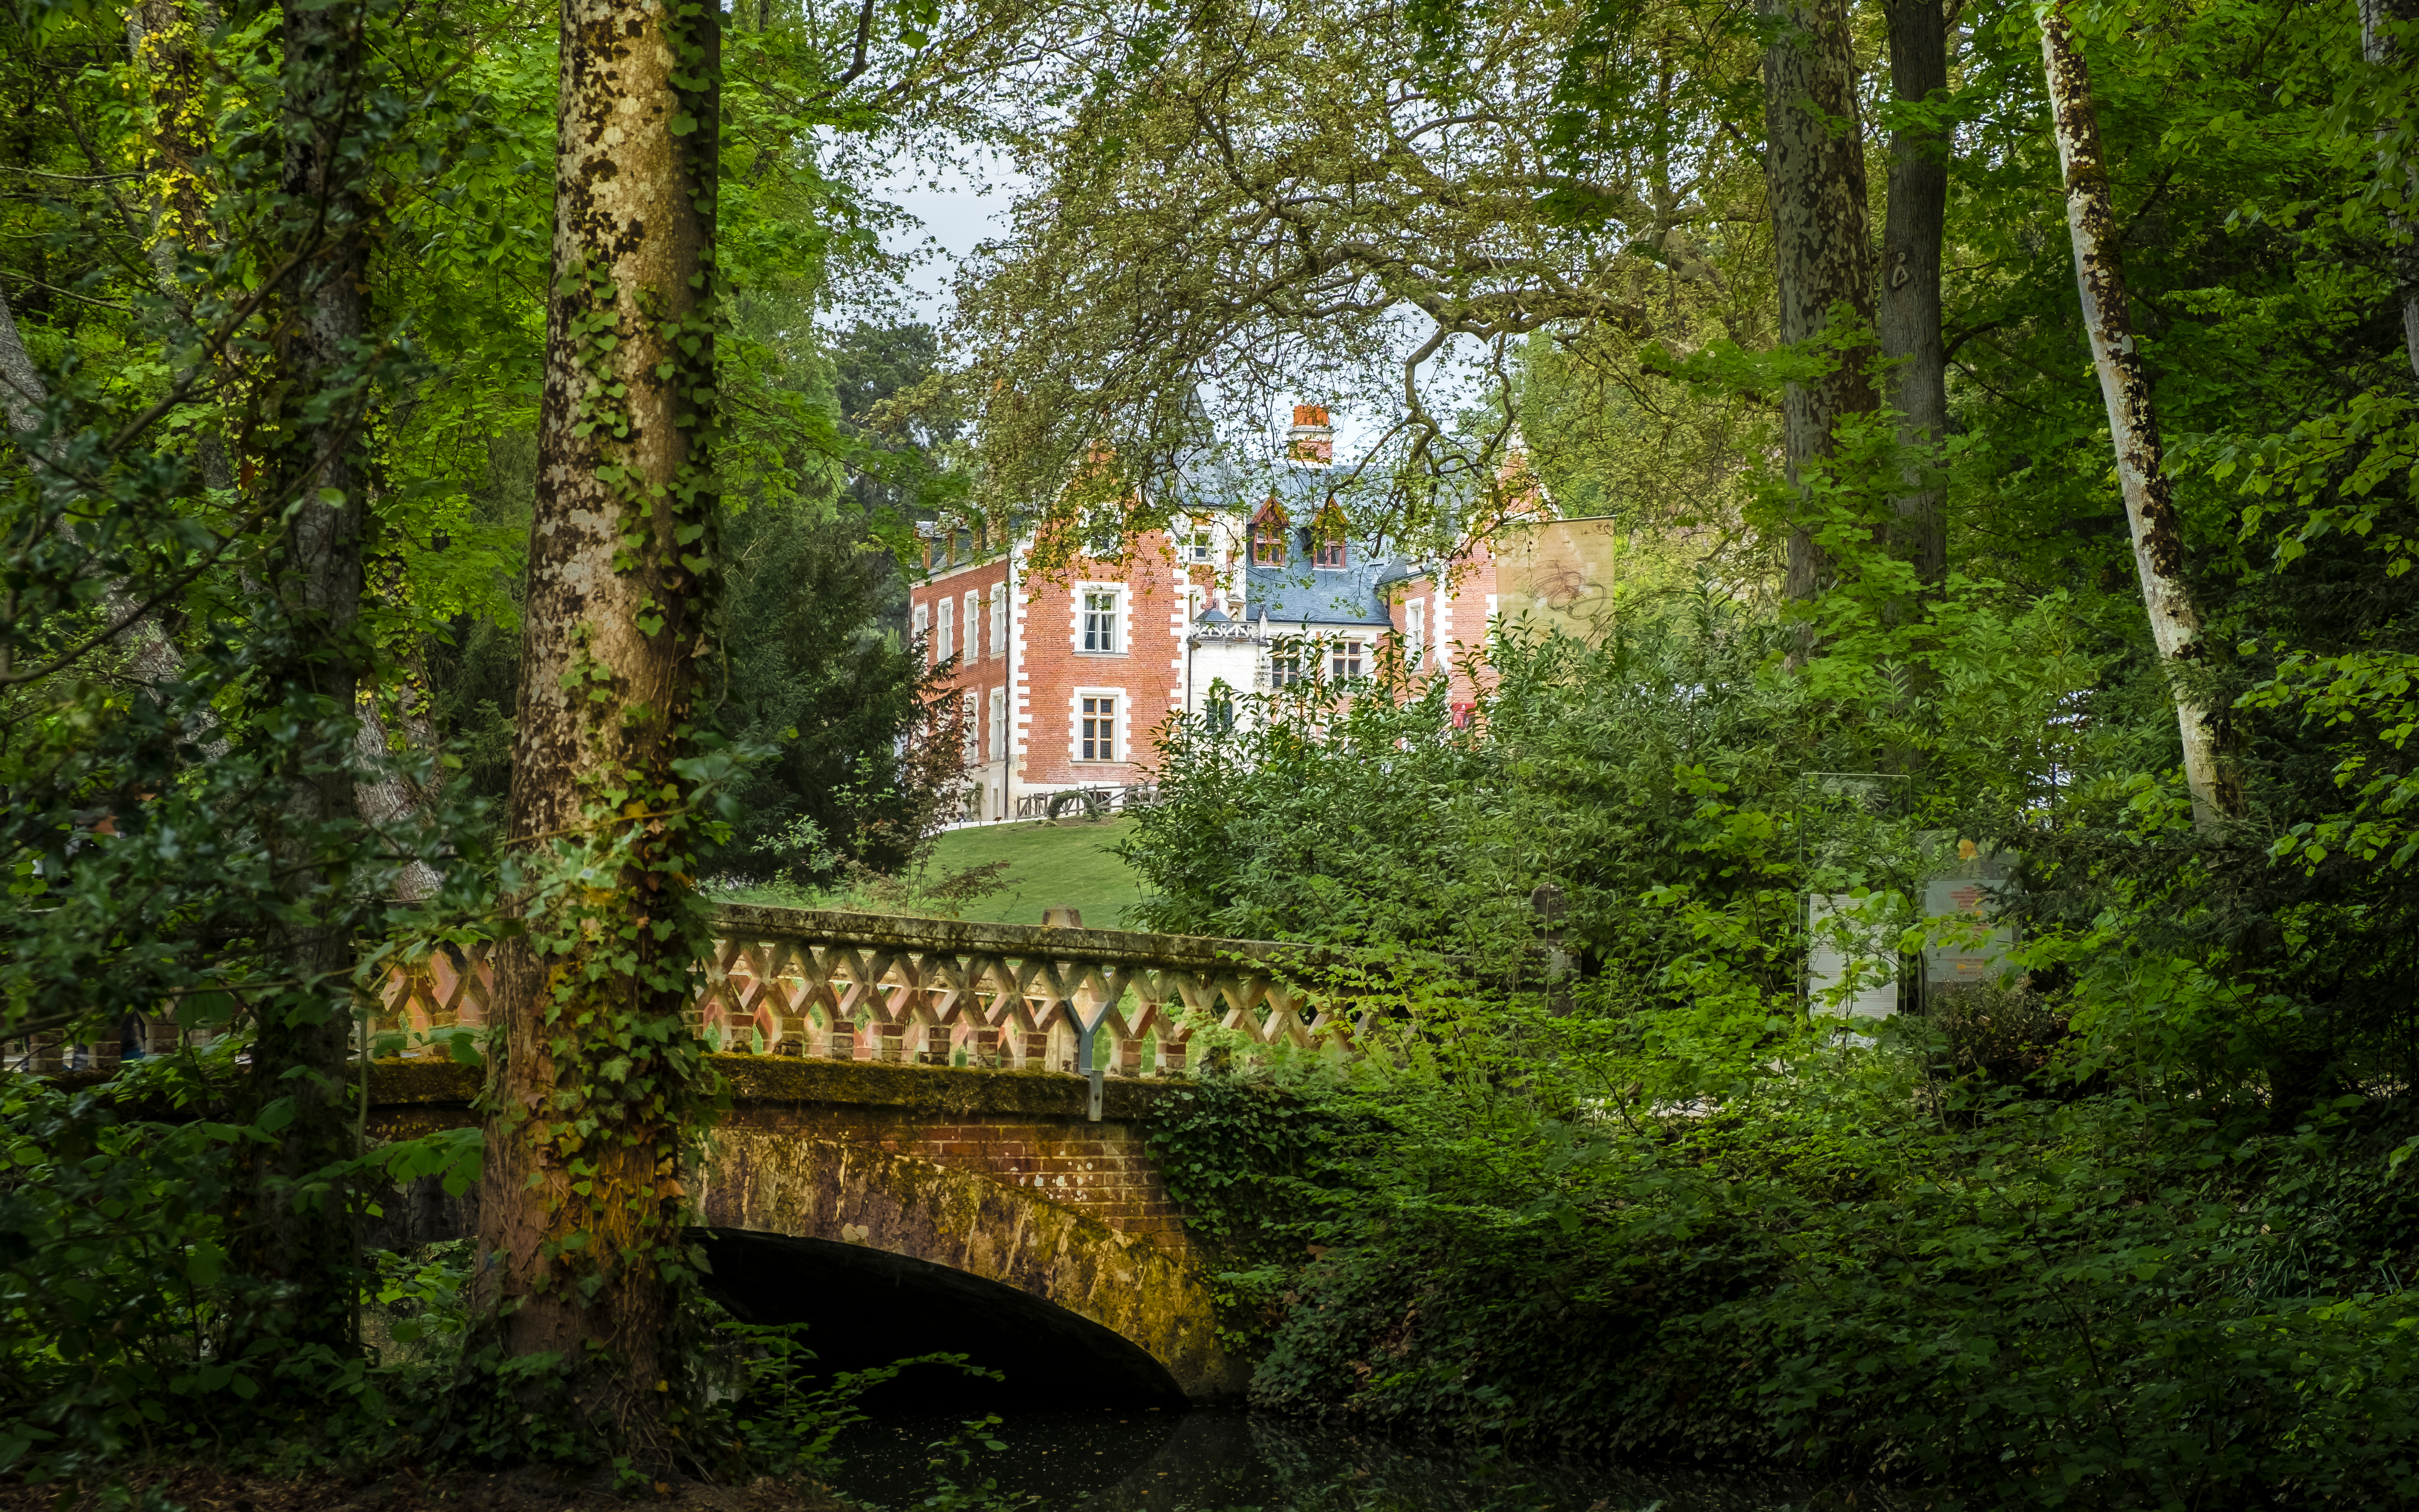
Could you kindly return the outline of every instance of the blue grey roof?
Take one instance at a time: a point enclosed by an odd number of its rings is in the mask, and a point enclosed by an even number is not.
[[[1249,618],[1331,625],[1390,625],[1392,621],[1387,605],[1376,591],[1376,579],[1385,563],[1355,563],[1348,546],[1345,569],[1316,569],[1299,561],[1286,567],[1246,567],[1244,609]]]
[[[1244,617],[1284,623],[1390,626],[1391,615],[1379,584],[1418,575],[1406,563],[1376,554],[1369,541],[1348,538],[1345,569],[1313,568],[1295,538],[1287,566],[1244,566]],[[1340,469],[1281,462],[1264,470],[1214,467],[1188,469],[1180,486],[1194,508],[1224,508],[1251,516],[1273,495],[1296,531],[1308,526],[1337,490],[1346,473]]]

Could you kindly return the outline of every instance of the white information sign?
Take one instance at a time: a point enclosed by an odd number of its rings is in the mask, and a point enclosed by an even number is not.
[[[1898,1011],[1897,958],[1893,932],[1852,916],[1870,903],[1850,894],[1810,895],[1808,899],[1808,1000],[1811,1011],[1853,1018],[1877,1019],[1890,1017]],[[1855,986],[1843,994],[1841,989],[1849,980],[1853,964]]]

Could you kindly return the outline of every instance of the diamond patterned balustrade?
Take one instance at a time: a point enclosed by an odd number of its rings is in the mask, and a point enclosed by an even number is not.
[[[1332,963],[1317,951],[1277,944],[1099,930],[1017,926],[731,904],[716,911],[718,937],[703,964],[692,1023],[701,1037],[717,1028],[730,1048],[777,1055],[1075,1071],[1081,1031],[1090,1026],[1109,1076],[1182,1075],[1194,1031],[1214,1024],[1244,1048],[1347,1046],[1363,1025],[1348,1004],[1314,1006],[1306,985]],[[395,971],[384,986],[381,1028],[426,1033],[487,1023],[493,974],[484,958],[464,963],[441,953],[418,969]]]

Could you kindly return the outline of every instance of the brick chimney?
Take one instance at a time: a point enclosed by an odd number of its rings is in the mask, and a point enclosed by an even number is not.
[[[1333,433],[1328,411],[1323,406],[1301,404],[1294,407],[1292,425],[1288,433],[1287,457],[1291,460],[1325,466],[1333,462]]]

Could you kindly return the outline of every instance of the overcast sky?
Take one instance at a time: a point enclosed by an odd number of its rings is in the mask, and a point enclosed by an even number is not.
[[[924,172],[900,177],[877,192],[878,196],[900,206],[923,224],[889,239],[894,251],[907,251],[931,242],[940,254],[928,259],[915,273],[907,303],[917,318],[937,322],[948,313],[948,291],[959,263],[980,240],[1002,234],[1017,181],[1002,168],[988,193],[969,176],[952,171],[940,177],[937,187],[929,186]]]
[[[1011,198],[1024,181],[1006,168],[982,160],[978,165],[994,175],[988,193],[977,178],[953,170],[937,175],[922,170],[902,173],[876,191],[877,196],[899,206],[923,224],[894,234],[886,243],[895,251],[904,252],[931,246],[932,253],[915,271],[903,302],[913,317],[938,324],[950,311],[949,290],[960,262],[980,241],[1005,234]],[[1263,443],[1280,448],[1293,402],[1323,402],[1333,407],[1337,460],[1352,458],[1380,435],[1389,417],[1356,413],[1331,395],[1277,396],[1267,419]],[[1460,350],[1449,350],[1441,365],[1450,371],[1459,366]]]

